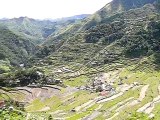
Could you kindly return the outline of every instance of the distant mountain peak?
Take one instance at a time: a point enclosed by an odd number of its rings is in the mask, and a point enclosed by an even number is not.
[[[61,21],[74,20],[72,19],[76,20],[83,19],[91,15],[89,14],[79,14],[81,15],[76,15],[68,17],[64,17],[55,19],[52,19],[50,18],[44,20],[55,21]]]
[[[106,11],[107,14],[112,14],[118,12],[125,11],[131,9],[138,8],[144,6],[146,4],[152,3],[151,4],[155,2],[156,1],[158,0],[113,0],[113,1],[109,3],[105,6],[99,11],[97,12],[101,12],[104,11],[102,12]]]
[[[81,29],[87,29],[102,21],[103,20],[112,16],[119,13],[130,10],[131,9],[139,8],[145,5],[146,4],[152,4],[158,0],[114,0],[104,6],[103,8],[98,11],[94,14],[89,17],[87,21],[89,22],[85,23],[83,28]]]

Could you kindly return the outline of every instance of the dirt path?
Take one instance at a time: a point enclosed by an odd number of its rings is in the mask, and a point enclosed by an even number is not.
[[[65,92],[61,95],[64,97],[66,97],[75,93],[80,90],[74,87],[70,87],[68,86],[65,90]]]
[[[94,120],[97,116],[101,114],[102,113],[98,111],[95,111],[90,115],[81,120]]]
[[[105,99],[99,101],[96,103],[101,103],[110,101],[117,98],[118,97],[123,95],[123,92],[121,92],[117,94]]]
[[[111,117],[105,120],[114,120],[115,117],[119,115],[119,112],[116,113]]]
[[[133,98],[132,96],[131,98],[127,99],[122,102],[118,103],[117,106],[118,108],[114,111],[118,112],[122,111],[127,105],[128,107],[128,105]]]
[[[51,108],[47,106],[47,107],[42,108],[44,109],[38,110],[38,112],[40,112],[49,111],[50,109]]]
[[[160,103],[160,94],[159,96],[153,99],[153,101],[146,104],[142,107],[137,110],[137,112],[143,112],[147,114],[150,114],[153,110],[155,106],[156,103]]]
[[[160,103],[160,86],[159,84],[158,89],[159,94],[155,99],[154,97],[153,101],[146,104],[137,110],[137,112],[143,112],[150,115],[151,116],[153,116],[152,112],[155,107],[155,104]]]
[[[141,90],[140,95],[138,100],[141,101],[145,98],[146,94],[146,92],[148,89],[149,85],[145,85]]]
[[[96,102],[92,102],[92,103],[82,109],[82,111],[86,111],[86,110],[96,104],[94,103]]]
[[[128,105],[128,106],[132,107],[130,106],[134,106],[138,104],[144,99],[149,86],[150,85],[147,85],[143,86],[140,92],[139,98],[130,102]]]
[[[80,111],[81,109],[86,107],[93,103],[94,101],[95,100],[91,100],[85,103],[80,106],[79,106],[74,109],[76,112]]]
[[[81,120],[94,120],[97,116],[101,114],[101,112],[99,112],[99,109],[104,105],[100,104],[96,110],[95,108],[95,111],[91,114]]]

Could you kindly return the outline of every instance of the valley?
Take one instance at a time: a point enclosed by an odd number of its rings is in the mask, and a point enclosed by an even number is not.
[[[76,17],[72,19],[68,18],[64,20],[56,21],[37,21],[33,19],[25,18],[20,18],[4,21],[0,21],[0,53],[0,119],[5,120],[7,119],[12,120],[78,120],[160,120],[160,13],[159,0],[142,0],[141,2],[137,0],[113,0],[94,14],[84,17],[76,19]]]

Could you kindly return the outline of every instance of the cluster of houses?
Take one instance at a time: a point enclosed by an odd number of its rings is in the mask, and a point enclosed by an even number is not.
[[[100,95],[105,96],[107,96],[115,94],[116,92],[115,88],[110,84],[105,81],[98,80],[94,80],[92,85],[96,91],[96,92],[100,92]]]
[[[79,87],[80,90],[88,90],[92,92],[99,92],[101,96],[110,96],[116,93],[116,92],[115,88],[110,84],[106,82],[108,81],[102,80],[98,78],[99,79],[94,79],[92,83],[92,84],[84,86]]]

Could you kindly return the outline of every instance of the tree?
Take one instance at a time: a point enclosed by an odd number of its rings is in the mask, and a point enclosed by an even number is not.
[[[131,115],[132,116],[127,119],[128,120],[149,120],[147,115],[143,113],[135,113]]]
[[[52,115],[49,115],[48,120],[53,120],[53,119]]]

